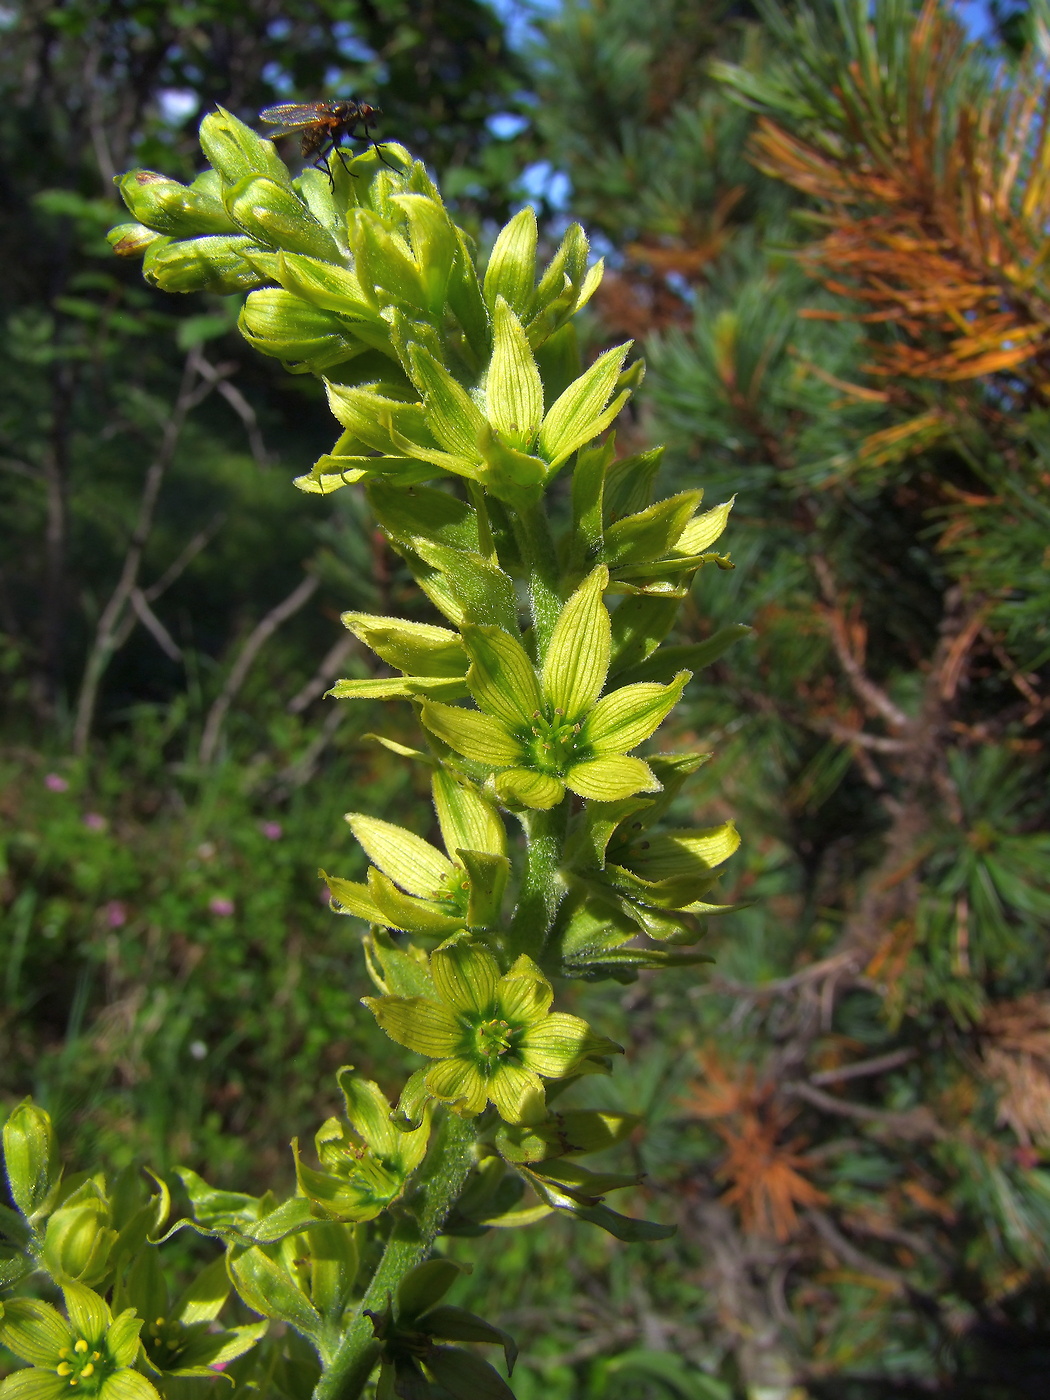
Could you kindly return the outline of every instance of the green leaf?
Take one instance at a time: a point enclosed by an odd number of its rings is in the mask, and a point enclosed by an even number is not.
[[[439,443],[449,452],[470,461],[482,462],[479,444],[485,429],[485,418],[469,394],[425,348],[412,346],[410,363],[413,381],[424,396],[428,425]]]
[[[444,1340],[488,1343],[503,1346],[508,1375],[512,1372],[517,1355],[517,1345],[508,1333],[464,1309],[451,1305],[445,1304],[430,1308],[422,1324],[430,1336]]]
[[[617,460],[610,465],[606,477],[603,508],[607,525],[646,508],[650,501],[655,478],[663,457],[665,449],[661,446],[644,453],[630,456]]]
[[[595,759],[573,764],[565,775],[565,783],[572,791],[585,798],[601,802],[616,801],[641,792],[659,791],[660,785],[651,769],[643,760],[618,754],[612,754]]]
[[[443,840],[449,853],[457,853],[464,848],[474,853],[487,853],[493,856],[505,856],[507,847],[505,827],[493,805],[471,785],[443,768],[437,768],[432,775],[432,791],[434,804]]]
[[[387,933],[377,929],[365,938],[364,947],[369,973],[381,993],[399,996],[434,996],[425,955],[399,948]]]
[[[383,923],[383,914],[375,903],[365,885],[331,876],[322,870],[318,874],[326,882],[332,899],[344,908],[340,912],[345,912],[371,923]]]
[[[514,763],[524,757],[520,743],[500,721],[482,713],[435,702],[427,702],[422,705],[420,717],[425,727],[464,757],[496,767],[503,767]]]
[[[464,677],[469,661],[459,634],[442,627],[391,617],[385,617],[356,612],[341,613],[342,624],[388,664],[412,675],[428,677]]]
[[[686,527],[675,543],[675,550],[684,555],[695,555],[704,553],[723,533],[736,498],[735,496],[728,501],[715,507],[692,520]]]
[[[338,681],[325,693],[326,697],[357,700],[434,698],[450,702],[468,695],[465,678],[421,675],[357,680],[351,679]]]
[[[408,490],[373,479],[366,488],[369,504],[380,525],[394,538],[406,543],[415,538],[424,539],[455,549],[476,553],[480,552],[477,515],[473,508],[446,491],[420,486]]]
[[[706,641],[685,645],[664,647],[646,659],[617,672],[616,679],[624,684],[646,681],[668,682],[679,670],[687,669],[694,673],[714,662],[738,640],[752,635],[754,629],[742,624],[730,624],[719,629]],[[617,609],[617,615],[629,604],[657,601],[649,599],[633,598],[628,600]]]
[[[494,1368],[475,1354],[459,1348],[438,1346],[430,1349],[424,1363],[427,1369],[446,1392],[456,1400],[514,1400],[513,1392]]]
[[[230,1291],[230,1282],[223,1257],[219,1256],[197,1274],[178,1299],[172,1309],[172,1314],[188,1326],[198,1322],[210,1322],[217,1318]],[[155,1314],[139,1309],[140,1313],[148,1318]]]
[[[263,1316],[286,1322],[306,1337],[316,1337],[321,1329],[321,1317],[286,1271],[282,1268],[258,1245],[244,1249],[232,1248],[227,1255],[228,1268],[235,1287],[247,1306]]]
[[[510,863],[506,856],[457,847],[456,853],[468,873],[470,884],[467,922],[471,928],[494,929],[500,922],[503,896],[510,875]]]
[[[449,1009],[426,998],[366,997],[361,1000],[372,1011],[381,1027],[390,1038],[409,1049],[432,1058],[441,1058],[456,1054],[463,1043],[465,1029]]]
[[[62,1167],[50,1116],[27,1098],[12,1111],[3,1128],[4,1161],[13,1201],[24,1217],[31,1218],[43,1207],[61,1179]]]
[[[696,490],[684,492],[656,503],[643,511],[619,520],[608,526],[605,532],[605,558],[611,567],[662,559],[670,552],[702,499],[703,491]]]
[[[396,1315],[399,1323],[416,1322],[422,1314],[439,1303],[453,1285],[468,1269],[446,1258],[434,1258],[417,1266],[405,1275],[398,1287],[396,1295]]]
[[[0,1317],[0,1342],[19,1358],[33,1365],[55,1367],[59,1361],[59,1350],[72,1345],[73,1339],[70,1326],[57,1310],[44,1302],[32,1299],[10,1298],[5,1300],[3,1313]]]
[[[539,450],[554,468],[561,464],[577,449],[607,427],[624,402],[627,395],[621,394],[614,401],[611,412],[606,409],[632,341],[603,353],[589,369],[564,391],[546,413],[539,433]]]
[[[496,299],[494,311],[494,345],[485,385],[487,418],[504,442],[526,453],[531,452],[543,415],[543,389],[538,368],[522,325],[501,294]]]
[[[608,570],[599,565],[587,577],[562,608],[552,635],[543,669],[543,689],[552,706],[570,722],[579,719],[593,705],[605,682],[610,657],[611,629],[609,615],[603,601],[603,593],[608,581]]]
[[[691,673],[685,671],[678,674],[672,683],[665,686],[649,683],[641,683],[617,689],[601,699],[586,718],[580,742],[589,743],[598,755],[623,754],[636,747],[651,735],[679,700]]]
[[[444,938],[462,929],[464,922],[464,914],[448,912],[448,908],[441,903],[405,894],[384,874],[374,867],[370,867],[367,878],[369,894],[381,913],[381,922],[393,928],[430,937]]]
[[[467,238],[463,231],[455,228],[457,244],[447,288],[448,304],[463,330],[478,367],[487,362],[491,341],[491,334],[488,315]]]
[[[533,303],[538,230],[535,212],[530,206],[525,206],[499,233],[489,258],[483,282],[483,294],[490,311],[494,311],[498,299],[501,295],[520,320],[528,319]]]
[[[615,452],[615,434],[611,434],[609,440],[602,445],[580,450],[572,479],[572,504],[573,520],[571,538],[572,564],[581,569],[591,566],[599,556],[604,542],[603,503],[605,476]]]
[[[313,216],[299,197],[284,185],[265,177],[253,176],[240,181],[225,193],[225,204],[231,217],[247,235],[273,248],[301,254],[331,263],[341,260],[341,250],[328,232]]]
[[[480,708],[501,721],[511,728],[530,723],[541,707],[540,687],[531,661],[517,637],[497,627],[464,626],[463,641],[472,663],[467,674],[467,686]]]
[[[408,893],[425,898],[433,898],[452,875],[452,865],[448,858],[423,839],[396,825],[361,813],[350,812],[344,815],[356,839],[373,862]]]
[[[495,790],[500,800],[508,805],[523,806],[536,810],[549,810],[561,802],[565,794],[565,785],[559,778],[522,767],[509,767],[497,774],[495,780]]]

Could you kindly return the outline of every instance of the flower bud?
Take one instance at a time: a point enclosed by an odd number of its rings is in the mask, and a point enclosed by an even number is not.
[[[107,233],[107,239],[116,255],[122,257],[142,257],[151,245],[159,241],[170,241],[158,232],[139,223],[127,223],[116,226]]]
[[[58,1279],[75,1279],[89,1285],[104,1278],[109,1253],[118,1233],[109,1227],[109,1207],[98,1195],[77,1192],[78,1204],[60,1207],[48,1220],[43,1249],[43,1258],[51,1274]]]
[[[137,169],[126,173],[117,181],[122,197],[133,215],[143,224],[161,233],[184,238],[202,234],[238,232],[236,226],[218,198],[148,170]]]
[[[45,1204],[47,1198],[60,1179],[62,1170],[58,1157],[57,1146],[49,1115],[27,1099],[12,1112],[3,1129],[4,1161],[14,1203],[25,1217],[30,1218]]]
[[[263,138],[223,108],[218,106],[216,111],[203,118],[199,132],[201,145],[210,163],[220,175],[225,184],[231,186],[251,175],[265,176],[288,188],[292,186],[289,172],[279,157],[271,141]]]
[[[165,292],[191,292],[204,290],[220,294],[227,294],[248,290],[259,285],[262,277],[240,256],[241,250],[253,246],[248,237],[210,236],[174,242],[160,239],[148,248],[142,270],[147,281]]]
[[[331,236],[314,217],[300,198],[293,192],[270,179],[256,177],[239,182],[226,196],[227,208],[237,224],[255,239],[272,247],[303,254],[331,263],[342,262],[342,253]]]
[[[312,305],[282,290],[270,288],[254,292],[249,296],[241,312],[239,328],[249,343],[266,355],[293,362],[309,361],[318,367],[335,364],[363,351],[367,347],[352,334],[350,323],[335,314]]]

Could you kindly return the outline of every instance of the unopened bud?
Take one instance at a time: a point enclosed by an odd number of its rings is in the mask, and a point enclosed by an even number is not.
[[[218,199],[202,191],[150,171],[138,169],[128,172],[117,181],[122,197],[132,213],[140,222],[161,233],[178,237],[190,237],[203,234],[236,233],[238,228]]]

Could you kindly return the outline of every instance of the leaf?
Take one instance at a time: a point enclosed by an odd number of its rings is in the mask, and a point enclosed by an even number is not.
[[[734,854],[740,844],[740,837],[733,821],[728,821],[718,826],[701,829],[679,830],[647,838],[643,846],[632,850],[630,866],[648,880],[662,880],[679,876],[701,876],[721,864]]]
[[[446,1258],[434,1258],[416,1266],[405,1275],[398,1287],[396,1295],[397,1321],[401,1323],[417,1321],[421,1315],[438,1304],[457,1280],[470,1270]]]
[[[451,548],[478,553],[480,548],[476,512],[466,503],[447,492],[428,487],[416,486],[408,490],[373,479],[367,486],[368,501],[376,518],[389,535],[406,543],[414,538],[426,539]]]
[[[723,533],[736,498],[735,496],[728,501],[715,507],[690,521],[674,545],[676,551],[684,555],[703,554]]]
[[[429,1351],[424,1364],[434,1378],[454,1400],[514,1400],[513,1392],[494,1368],[475,1354],[456,1347],[434,1347]]]
[[[470,885],[467,923],[471,928],[494,929],[500,921],[503,896],[510,875],[510,863],[506,856],[457,847],[456,853],[467,871]]]
[[[628,515],[639,512],[649,505],[656,474],[661,464],[665,449],[661,446],[644,453],[623,458],[613,462],[607,471],[603,506],[605,523],[608,525]]]
[[[622,685],[643,681],[668,682],[681,670],[686,669],[694,673],[713,663],[737,641],[753,634],[753,629],[743,624],[730,624],[719,629],[706,641],[685,645],[664,647],[649,657],[617,673],[616,678]],[[629,604],[652,600],[630,599],[617,610],[618,615]]]
[[[512,1373],[518,1350],[516,1344],[509,1334],[462,1308],[446,1304],[429,1308],[423,1323],[428,1334],[441,1340],[469,1341],[503,1346],[508,1374]]]
[[[307,1337],[316,1337],[321,1329],[321,1317],[286,1271],[257,1245],[245,1249],[232,1248],[227,1255],[228,1268],[238,1293],[249,1308],[263,1316],[286,1322]]]
[[[686,492],[659,502],[638,513],[617,521],[606,528],[604,556],[611,567],[661,559],[669,553],[698,506],[704,492],[695,490]]]
[[[412,547],[422,560],[441,572],[445,585],[459,604],[460,612],[457,623],[470,622],[481,625],[495,625],[511,635],[517,634],[517,598],[512,580],[505,572],[480,554],[451,548],[416,537],[411,542]]]
[[[347,612],[340,615],[342,624],[390,665],[410,674],[428,677],[462,677],[467,670],[468,660],[460,635],[448,629],[393,617],[383,617],[357,612]]]
[[[479,446],[485,427],[484,416],[468,393],[426,349],[414,345],[410,354],[413,379],[425,398],[428,425],[441,445],[448,451],[469,461],[481,462]]]

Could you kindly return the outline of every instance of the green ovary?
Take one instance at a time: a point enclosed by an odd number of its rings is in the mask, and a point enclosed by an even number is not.
[[[64,1347],[59,1351],[60,1362],[56,1369],[58,1376],[68,1380],[69,1385],[87,1394],[95,1394],[112,1369],[108,1360],[100,1350],[94,1348],[82,1337],[71,1347]]]
[[[475,1029],[475,1050],[486,1061],[489,1068],[493,1068],[498,1059],[512,1048],[511,1035],[511,1028],[507,1022],[499,1019],[493,1019],[481,1023]]]
[[[531,765],[540,771],[561,777],[571,762],[579,760],[581,756],[577,751],[577,738],[582,725],[565,720],[563,711],[555,710],[553,717],[549,719],[536,710],[530,728],[521,733],[520,738],[529,755]]]

